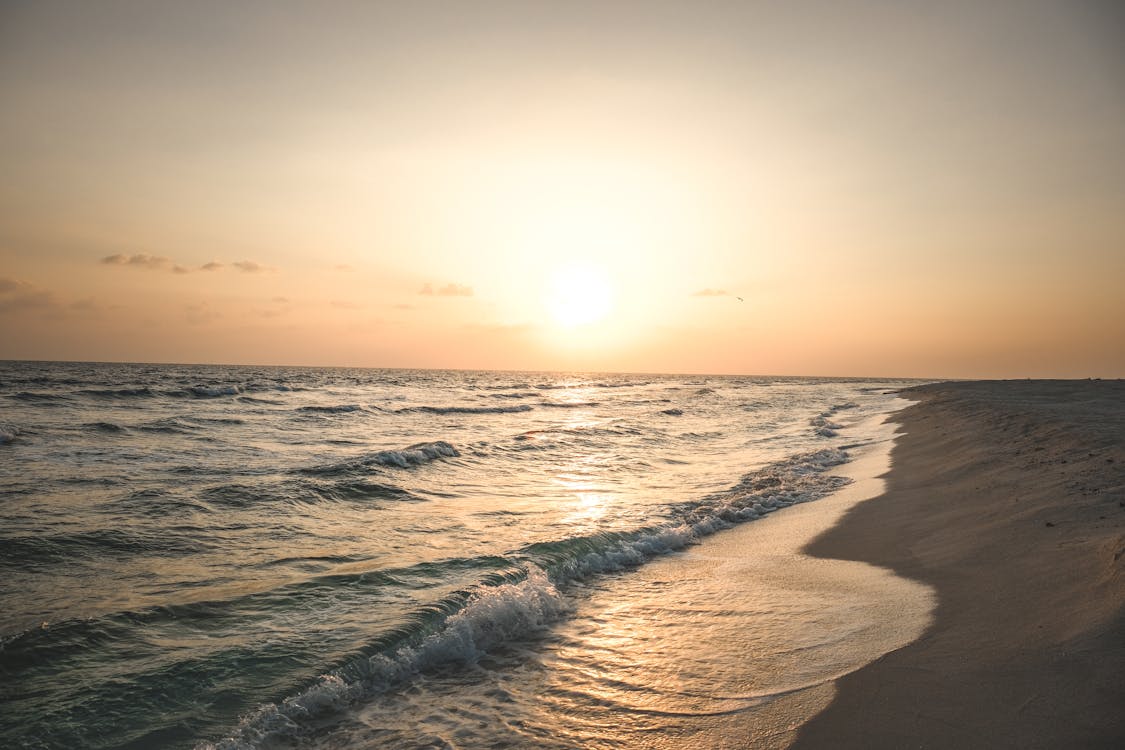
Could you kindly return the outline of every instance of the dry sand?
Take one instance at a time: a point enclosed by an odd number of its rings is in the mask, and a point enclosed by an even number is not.
[[[886,493],[851,509],[842,523],[815,540],[806,550],[813,556],[867,561],[935,587],[938,599],[934,622],[920,639],[839,680],[832,705],[801,728],[794,748],[1125,748],[1125,381],[1008,381],[935,384],[905,391],[904,396],[921,401],[895,416],[906,432],[894,450]]]

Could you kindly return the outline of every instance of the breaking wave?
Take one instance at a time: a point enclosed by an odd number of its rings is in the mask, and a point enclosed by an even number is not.
[[[352,661],[323,676],[302,692],[276,703],[264,705],[244,719],[231,735],[214,743],[201,743],[197,750],[248,750],[291,741],[312,732],[317,720],[357,702],[411,681],[415,676],[443,666],[473,663],[489,650],[548,626],[574,609],[566,591],[566,584],[597,574],[641,565],[651,558],[682,548],[718,531],[795,504],[819,499],[848,483],[848,479],[828,474],[826,470],[849,460],[842,450],[827,449],[782,460],[747,475],[731,489],[679,507],[671,521],[629,532],[608,532],[558,541],[532,544],[512,554],[510,570],[490,575],[470,591],[457,593],[425,608],[413,627],[393,632],[376,653]]]
[[[523,577],[483,586],[468,596],[455,596],[437,603],[431,610],[435,616],[403,644],[387,653],[378,654],[323,676],[311,687],[278,703],[264,705],[245,719],[234,734],[216,743],[200,743],[198,750],[241,750],[266,746],[276,741],[300,737],[309,731],[311,721],[337,711],[357,701],[408,681],[415,675],[440,666],[472,663],[490,649],[543,628],[570,611],[569,603],[542,570],[530,567]]]
[[[836,437],[841,426],[830,419],[837,412],[849,409],[856,408],[857,404],[848,401],[848,403],[836,404],[809,420],[809,424],[813,427],[816,434],[822,437]]]

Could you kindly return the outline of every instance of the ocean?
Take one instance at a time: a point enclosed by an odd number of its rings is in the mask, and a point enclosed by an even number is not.
[[[774,605],[747,612],[743,594],[713,570],[707,583],[661,574],[660,562],[705,553],[728,530],[831,494],[849,481],[838,473],[854,451],[880,438],[873,427],[896,405],[897,380],[7,362],[0,367],[0,745],[11,748],[168,748],[675,747],[686,717],[735,716],[818,676],[817,647],[847,637],[847,617],[817,632],[815,619]]]

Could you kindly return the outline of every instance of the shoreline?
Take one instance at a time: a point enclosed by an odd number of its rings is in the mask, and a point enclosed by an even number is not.
[[[844,427],[859,433],[860,442],[851,447],[851,460],[828,470],[852,481],[816,501],[797,504],[763,518],[726,529],[676,553],[653,560],[632,572],[607,600],[617,620],[655,604],[663,620],[679,623],[674,636],[667,630],[659,637],[659,660],[638,653],[632,664],[645,666],[645,682],[659,687],[662,675],[675,674],[675,691],[710,697],[706,709],[698,705],[667,715],[657,740],[628,734],[616,738],[625,747],[662,748],[753,748],[757,750],[783,750],[792,743],[800,726],[828,706],[835,694],[835,679],[919,638],[931,621],[935,598],[930,587],[865,562],[815,558],[803,552],[809,543],[835,526],[850,509],[884,493],[891,448],[897,440],[897,426],[883,412]],[[647,636],[651,626],[638,617],[629,628],[630,640]],[[586,621],[605,621],[605,617],[596,608],[583,614]],[[659,604],[649,601],[650,591],[661,591]]]
[[[811,557],[868,562],[935,589],[937,601],[933,622],[920,638],[835,681],[836,696],[825,710],[800,727],[793,748],[1120,747],[1125,739],[1125,522],[1125,384],[1121,381],[977,381],[917,386],[902,395],[921,400],[890,417],[904,429],[893,449],[885,493],[851,508],[838,523],[804,548]]]

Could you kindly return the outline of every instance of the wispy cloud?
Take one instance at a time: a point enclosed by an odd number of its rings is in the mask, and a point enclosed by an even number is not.
[[[40,311],[51,310],[57,307],[57,303],[52,292],[22,280],[0,277],[0,314],[17,313],[29,311]]]
[[[274,296],[268,300],[269,307],[259,308],[253,311],[257,316],[268,319],[281,317],[289,314],[292,310],[291,300],[283,296]]]
[[[67,307],[71,310],[87,313],[97,313],[102,311],[103,307],[92,298],[85,298],[72,302]]]
[[[429,283],[425,283],[419,292],[419,295],[430,296],[461,297],[470,297],[474,295],[472,287],[454,283],[450,283],[436,289]]]
[[[195,268],[175,262],[166,257],[153,255],[146,253],[140,253],[129,255],[122,253],[118,253],[100,258],[100,264],[111,266],[139,268],[151,270],[166,270],[172,273],[182,275],[192,273],[196,271],[211,272],[223,270],[229,266],[245,273],[259,273],[274,270],[270,267],[252,260],[243,260],[228,264],[223,262],[213,260]]]
[[[196,303],[185,306],[185,318],[188,323],[192,325],[204,325],[218,319],[223,317],[221,313],[211,309],[206,302]]]
[[[707,288],[693,293],[692,296],[699,297],[720,297],[731,296],[727,290]]]
[[[156,256],[145,253],[140,253],[129,255],[118,253],[101,258],[100,262],[107,265],[128,266],[148,269],[153,270],[160,270],[166,268],[171,263],[168,258],[161,256]]]
[[[26,313],[37,313],[44,318],[55,319],[64,319],[78,317],[97,317],[108,310],[120,309],[117,305],[106,306],[98,302],[92,296],[70,301],[59,299],[53,291],[23,280],[0,277],[0,315],[18,315]]]

